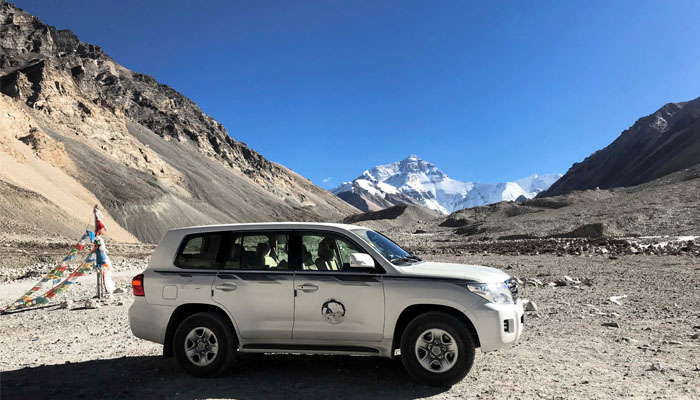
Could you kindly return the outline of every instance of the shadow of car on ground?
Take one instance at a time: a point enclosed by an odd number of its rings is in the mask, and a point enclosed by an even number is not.
[[[159,399],[241,398],[250,399],[287,399],[301,398],[322,399],[327,398],[340,399],[365,398],[369,396],[385,399],[406,400],[425,397],[444,392],[448,388],[432,388],[419,385],[408,377],[399,359],[394,360],[366,357],[333,356],[271,355],[241,355],[232,370],[217,378],[194,378],[182,371],[173,359],[165,359],[159,356],[128,357],[25,368],[0,373],[0,398],[5,400],[16,399],[134,398]]]

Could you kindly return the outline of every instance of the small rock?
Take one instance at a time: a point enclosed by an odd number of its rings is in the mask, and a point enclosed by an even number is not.
[[[621,305],[623,304],[619,301],[622,299],[627,298],[627,295],[623,295],[621,296],[610,296],[608,300],[613,303],[617,305]]]
[[[682,342],[673,340],[669,341],[668,340],[668,344],[673,345],[682,345]]]
[[[63,309],[67,309],[71,307],[72,305],[72,301],[70,300],[63,300],[59,305],[60,308]]]
[[[691,334],[691,339],[699,339],[700,337],[700,333],[696,333],[692,335]]]
[[[537,304],[530,300],[526,303],[525,304],[525,311],[530,311],[534,312],[538,310]]]
[[[616,322],[605,322],[600,325],[607,327],[618,328],[619,328],[619,324]]]
[[[101,305],[92,299],[87,299],[84,306],[87,309],[96,309],[100,307],[100,306]]]
[[[658,371],[660,372],[664,370],[664,369],[660,363],[656,362],[654,363],[652,363],[651,368],[650,366],[649,371]]]
[[[113,293],[114,294],[119,294],[124,293],[124,290],[121,288],[116,288]]]
[[[696,364],[694,370],[692,371],[700,371],[700,365]]]
[[[536,287],[544,284],[543,283],[541,280],[540,280],[536,278],[526,278],[525,281],[526,284],[529,284]]]
[[[621,338],[617,339],[618,342],[633,343],[639,342],[635,339],[626,337],[619,337]]]
[[[637,348],[644,351],[658,352],[659,350],[655,348],[651,347],[648,345],[644,345],[642,346],[638,346]]]

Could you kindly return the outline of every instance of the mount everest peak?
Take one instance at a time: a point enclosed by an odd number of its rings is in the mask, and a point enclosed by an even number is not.
[[[432,163],[421,159],[416,155],[412,154],[403,160],[374,167],[365,171],[355,180],[344,183],[332,190],[334,194],[363,211],[373,211],[399,204],[416,204],[446,214],[462,209],[504,201],[513,201],[520,198],[532,198],[550,186],[563,175],[559,174],[534,174],[516,181],[491,184],[459,181],[449,177]]]

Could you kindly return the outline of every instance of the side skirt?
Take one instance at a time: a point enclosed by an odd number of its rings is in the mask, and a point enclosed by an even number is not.
[[[328,345],[294,344],[271,344],[258,343],[242,345],[240,352],[261,353],[291,353],[314,354],[335,354],[358,355],[368,355],[379,356],[381,352],[376,348],[360,346]]]

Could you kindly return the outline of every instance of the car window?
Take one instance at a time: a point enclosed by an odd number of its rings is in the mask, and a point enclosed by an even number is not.
[[[242,247],[241,249],[242,235],[234,234],[232,238],[232,242],[228,256],[225,258],[223,268],[226,269],[241,269],[241,259]]]
[[[189,235],[184,239],[174,263],[178,267],[188,269],[214,269],[218,267],[217,262],[217,257],[222,240],[223,233],[206,233],[202,234]]]
[[[240,268],[250,270],[289,270],[289,233],[284,233],[272,232],[270,233],[262,233],[244,234],[241,242]]]
[[[313,271],[350,271],[349,260],[350,253],[366,253],[350,242],[335,235],[319,233],[309,233],[307,234],[302,234],[301,240],[302,266],[302,270]]]
[[[336,241],[339,252],[341,259],[342,264],[345,269],[349,269],[349,262],[350,254],[355,253],[367,253],[361,249],[357,246],[345,240],[337,238]]]
[[[365,229],[355,229],[353,232],[370,245],[389,261],[393,262],[397,260],[404,260],[408,257],[414,257],[417,261],[421,261],[416,258],[389,239],[381,234],[380,233]]]

